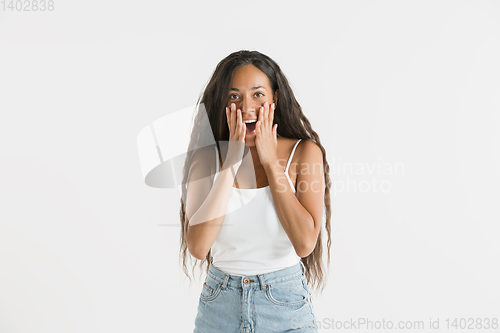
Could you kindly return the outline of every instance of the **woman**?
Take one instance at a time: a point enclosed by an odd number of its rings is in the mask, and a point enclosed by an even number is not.
[[[324,203],[326,207],[326,221],[328,264],[330,259],[330,181],[325,149],[304,114],[278,64],[267,56],[256,51],[244,50],[230,54],[218,64],[198,104],[204,109],[196,117],[184,170],[183,191],[181,202],[181,250],[184,271],[187,276],[186,263],[187,250],[195,258],[207,263],[207,275],[201,292],[194,332],[287,332],[296,330],[302,332],[317,332],[309,284],[314,283],[324,288],[322,261],[321,229]],[[212,136],[216,145],[206,145]]]

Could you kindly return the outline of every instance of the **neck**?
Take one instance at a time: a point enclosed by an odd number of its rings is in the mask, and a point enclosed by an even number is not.
[[[250,149],[251,157],[252,155],[253,166],[256,171],[261,170],[263,169],[263,165],[261,164],[256,146],[249,147]]]

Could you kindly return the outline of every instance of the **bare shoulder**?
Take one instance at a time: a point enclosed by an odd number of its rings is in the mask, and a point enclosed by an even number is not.
[[[325,173],[322,149],[314,140],[308,139],[301,141],[297,147],[298,153],[298,158],[296,171],[297,173],[297,185],[299,201],[304,204],[306,208],[314,217],[314,221],[321,221],[322,208],[319,203],[324,203],[324,195],[325,181]]]
[[[296,152],[299,165],[300,164],[307,163],[305,164],[323,162],[323,154],[321,149],[315,141],[311,139],[304,139],[297,145]]]
[[[189,169],[196,169],[199,176],[205,176],[212,175],[215,170],[215,161],[216,155],[215,144],[195,149],[193,152],[192,159],[190,164]]]
[[[216,155],[215,144],[195,149],[193,152],[193,157],[192,155],[193,162],[197,162],[206,163],[212,161]]]

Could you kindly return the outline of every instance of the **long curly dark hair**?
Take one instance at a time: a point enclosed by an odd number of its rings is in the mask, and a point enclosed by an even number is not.
[[[206,114],[200,112],[195,119],[188,151],[183,171],[182,191],[180,217],[182,227],[180,237],[181,243],[180,254],[184,273],[191,280],[187,270],[186,261],[188,250],[185,234],[186,215],[185,206],[189,169],[195,149],[200,146],[200,142],[206,142],[213,138],[218,147],[220,142],[229,141],[229,130],[224,110],[227,103],[227,99],[233,74],[236,68],[249,64],[253,65],[266,74],[270,82],[273,94],[279,89],[279,95],[274,114],[274,122],[278,124],[277,133],[281,137],[306,140],[311,138],[322,150],[324,167],[326,220],[325,227],[328,238],[327,243],[327,250],[328,254],[327,263],[329,268],[330,262],[331,230],[330,222],[331,218],[329,165],[326,158],[326,152],[317,133],[313,130],[309,121],[303,113],[300,105],[295,97],[287,79],[276,62],[266,55],[256,51],[241,50],[233,53],[226,57],[218,64],[204,91],[197,102],[197,106],[202,105],[205,109]],[[321,227],[315,248],[308,256],[300,259],[305,267],[305,274],[308,284],[316,290],[321,287],[319,291],[323,291],[325,284],[325,276],[322,259],[322,229]],[[200,269],[205,263],[207,274],[212,257],[210,249],[205,258],[199,261]],[[196,262],[192,269],[193,274]]]

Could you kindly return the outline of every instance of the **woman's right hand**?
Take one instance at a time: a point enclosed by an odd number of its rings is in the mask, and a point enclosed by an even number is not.
[[[246,124],[242,120],[241,110],[239,108],[237,111],[235,104],[232,102],[230,107],[226,107],[226,115],[228,127],[229,127],[230,135],[228,146],[228,153],[224,164],[229,165],[235,165],[237,168],[241,165],[244,151],[245,144],[246,128]]]

